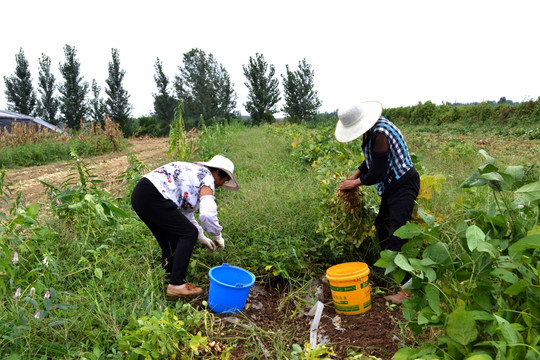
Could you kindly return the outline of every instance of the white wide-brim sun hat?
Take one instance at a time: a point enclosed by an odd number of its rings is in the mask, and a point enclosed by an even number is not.
[[[371,128],[375,124],[382,114],[383,107],[381,103],[377,101],[366,101],[359,104],[347,107],[338,111],[338,121],[335,132],[336,139],[340,142],[349,142],[361,136]]]
[[[229,175],[230,178],[231,179],[224,183],[223,187],[229,190],[236,191],[239,189],[239,185],[233,173],[234,169],[234,165],[231,160],[221,155],[215,155],[212,159],[206,162],[193,162],[196,164],[204,166],[209,167],[220,169],[224,171]]]

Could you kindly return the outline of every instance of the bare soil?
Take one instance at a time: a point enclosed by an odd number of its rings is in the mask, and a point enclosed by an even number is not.
[[[345,315],[337,313],[334,307],[329,283],[322,278],[313,282],[314,286],[322,290],[313,289],[314,295],[312,303],[318,300],[322,302],[324,306],[319,325],[316,331],[316,344],[326,345],[334,350],[336,359],[346,359],[348,349],[364,355],[371,355],[383,360],[390,360],[404,340],[399,324],[405,324],[400,307],[389,305],[382,295],[371,296],[372,308],[365,312],[357,315]],[[263,287],[256,284],[251,288],[244,310],[238,313],[230,314],[214,314],[222,319],[225,325],[225,334],[241,340],[243,335],[250,334],[251,345],[246,345],[242,339],[232,351],[232,359],[245,359],[247,354],[252,354],[254,350],[247,347],[253,346],[253,333],[260,335],[255,337],[258,343],[257,347],[268,352],[268,359],[272,358],[272,348],[280,338],[292,334],[292,340],[289,336],[286,340],[298,344],[302,347],[311,340],[311,326],[314,318],[312,308],[298,310],[293,308],[288,298],[289,294],[285,292],[279,292],[274,288]],[[207,294],[190,302],[195,306],[202,306],[202,301],[207,299]]]
[[[400,308],[389,307],[382,295],[371,296],[372,308],[361,315],[340,315],[335,311],[330,289],[327,282],[320,279],[316,282],[322,291],[319,295],[319,300],[325,305],[317,332],[317,343],[331,346],[336,353],[336,358],[345,358],[348,349],[353,349],[367,355],[373,355],[383,360],[389,360],[397,350],[401,340],[399,323],[402,319]],[[313,317],[308,314],[309,309],[298,312],[288,306],[287,294],[277,291],[273,288],[265,288],[255,285],[251,290],[244,312],[236,314],[215,314],[226,322],[226,330],[234,332],[239,323],[260,329],[267,334],[285,332],[294,334],[293,342],[301,346],[310,340],[310,329]],[[116,178],[128,168],[128,154],[132,153],[151,169],[167,161],[167,139],[144,138],[146,139],[130,139],[131,146],[122,151],[94,157],[84,160],[89,166],[93,175],[104,181],[103,185],[109,191],[114,192],[122,186],[121,181]],[[73,162],[63,162],[47,165],[8,170],[7,175],[9,180],[21,187],[27,204],[36,202],[47,203],[44,187],[38,182],[38,178],[50,184],[59,185],[72,173]],[[241,345],[233,349],[233,359],[242,359],[249,350]],[[261,348],[272,349],[273,341],[267,337],[259,340]],[[205,299],[201,298],[193,300],[193,305],[201,304]]]
[[[167,142],[167,138],[142,138],[140,139],[130,139],[131,146],[122,151],[107,154],[84,159],[91,169],[91,173],[99,179],[104,181],[104,187],[108,190],[112,192],[121,185],[121,180],[115,179],[126,170],[129,165],[127,155],[131,153],[135,154],[139,160],[148,165],[152,169],[166,160]],[[38,181],[38,179],[54,185],[59,185],[71,174],[74,163],[71,161],[39,166],[29,167],[18,169],[12,169],[7,171],[7,178],[16,185],[21,187],[27,204],[38,202],[42,202],[46,199],[45,188]]]

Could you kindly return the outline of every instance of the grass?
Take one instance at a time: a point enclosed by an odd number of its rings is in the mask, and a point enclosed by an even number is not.
[[[170,305],[164,295],[163,273],[159,264],[160,253],[157,244],[148,229],[139,221],[130,208],[126,206],[129,216],[112,225],[75,213],[64,222],[45,214],[37,213],[34,220],[26,224],[2,223],[2,243],[7,244],[9,250],[2,252],[2,264],[9,263],[13,251],[17,251],[21,260],[15,265],[9,281],[2,275],[6,289],[0,311],[4,326],[0,326],[0,355],[5,356],[18,354],[24,358],[38,358],[43,355],[59,358],[77,358],[100,352],[111,354],[117,351],[115,339],[126,325],[131,316],[140,317],[162,309]],[[208,284],[207,272],[209,268],[225,262],[251,269],[261,279],[279,276],[292,277],[303,271],[304,259],[300,253],[314,240],[310,235],[315,231],[317,202],[304,194],[314,192],[317,185],[302,164],[296,164],[288,154],[287,139],[275,136],[268,128],[258,127],[230,133],[214,144],[235,162],[235,173],[241,186],[241,191],[232,192],[221,189],[216,193],[227,247],[225,253],[209,254],[198,246],[190,265],[190,279],[203,286]],[[17,287],[22,287],[23,300],[13,302],[11,296]],[[46,289],[54,289],[52,299],[46,302],[43,298]],[[31,287],[36,289],[36,297],[28,298]],[[39,265],[46,256],[49,260],[50,266]],[[36,311],[40,311],[42,318],[35,320]]]
[[[129,214],[112,224],[75,214],[62,222],[44,210],[23,210],[0,217],[0,293],[0,357],[29,358],[88,359],[121,358],[116,340],[132,319],[162,311],[166,307],[175,307],[164,296],[163,272],[159,265],[160,251],[151,233],[135,215],[127,202],[115,200],[130,194],[103,194],[111,201],[115,201]],[[203,133],[198,145],[199,151],[189,160],[206,160],[218,153],[229,157],[235,163],[235,174],[240,184],[238,193],[218,188],[216,194],[226,246],[225,252],[209,254],[198,244],[190,265],[190,280],[204,286],[208,284],[207,272],[212,267],[225,262],[251,270],[260,282],[281,288],[289,294],[284,305],[290,307],[292,313],[306,306],[304,298],[314,275],[324,271],[328,254],[316,232],[320,213],[320,185],[314,170],[291,155],[291,139],[271,126],[251,127],[232,125]],[[423,171],[427,174],[444,174],[447,179],[442,191],[429,202],[430,210],[439,215],[459,212],[454,205],[460,191],[455,187],[484,162],[478,151],[481,147],[503,164],[512,165],[535,162],[539,154],[538,141],[498,138],[480,134],[467,135],[441,132],[427,133],[408,126],[402,128],[412,152],[421,154]],[[272,358],[283,358],[290,355],[293,337],[284,322],[278,333],[256,328],[242,328],[226,337],[229,342],[243,341],[250,350],[245,354],[253,359],[265,356],[260,344],[273,344],[266,347]],[[23,295],[19,302],[12,296],[19,286]],[[14,265],[11,260],[15,250],[21,259]],[[52,293],[51,299],[43,299],[47,289]],[[98,209],[93,204],[88,211],[90,215]],[[29,296],[31,287],[35,288],[35,296]],[[35,318],[37,310],[41,312],[41,317]],[[216,322],[216,333],[221,330]],[[348,172],[353,169],[335,169]]]
[[[309,195],[318,193],[318,184],[308,169],[294,160],[290,155],[289,145],[290,141],[287,137],[278,136],[268,127],[253,127],[244,129],[214,141],[213,146],[227,149],[223,153],[231,158],[235,165],[235,175],[240,185],[240,191],[234,192],[219,188],[216,194],[227,251],[219,255],[219,261],[227,262],[246,268],[259,275],[273,277],[273,271],[287,270],[285,277],[294,276],[304,271],[310,265],[305,263],[303,253],[316,239],[318,204],[316,197]],[[208,255],[203,262],[215,259],[216,255]],[[264,270],[269,265],[270,269]]]
[[[441,191],[435,195],[430,204],[432,211],[437,214],[456,215],[456,199],[463,195],[463,191],[458,188],[460,184],[485,163],[483,156],[479,154],[479,150],[484,150],[495,159],[495,165],[502,169],[514,165],[532,166],[532,174],[538,174],[539,168],[538,159],[540,155],[540,141],[523,138],[499,136],[488,130],[480,128],[471,133],[466,134],[443,127],[432,132],[424,131],[422,127],[413,125],[400,126],[408,144],[410,151],[419,155],[421,159],[421,173],[430,175],[443,174],[446,180]]]
[[[123,137],[118,125],[107,118],[104,128],[93,123],[86,127],[81,122],[82,131],[75,131],[60,133],[41,130],[36,131],[35,127],[22,124],[14,126],[11,133],[6,130],[0,130],[0,168],[14,168],[41,165],[64,160],[69,160],[72,151],[82,156],[87,157],[120,150],[127,147],[129,143]]]

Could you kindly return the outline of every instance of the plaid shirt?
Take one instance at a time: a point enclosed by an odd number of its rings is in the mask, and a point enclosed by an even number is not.
[[[384,181],[376,184],[377,191],[380,196],[384,193],[386,186],[389,186],[393,181],[398,180],[410,170],[414,166],[410,157],[407,145],[401,132],[391,121],[381,116],[372,128],[368,132],[367,140],[363,144],[363,150],[365,157],[365,162],[369,170],[372,163],[373,156],[372,149],[372,143],[373,135],[377,133],[381,133],[385,135],[388,140],[389,148],[389,166]]]

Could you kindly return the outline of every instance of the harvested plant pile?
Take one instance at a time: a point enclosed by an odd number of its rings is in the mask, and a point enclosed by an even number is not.
[[[355,189],[345,190],[338,189],[337,192],[337,196],[340,198],[348,205],[351,215],[358,206],[360,202],[360,197],[365,195],[364,194],[360,189],[356,188]]]

